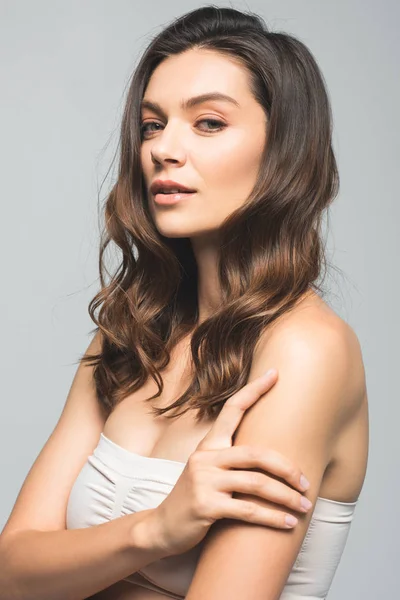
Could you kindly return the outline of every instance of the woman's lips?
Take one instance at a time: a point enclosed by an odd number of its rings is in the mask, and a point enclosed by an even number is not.
[[[169,193],[167,194],[163,193],[159,193],[154,196],[154,200],[157,204],[164,205],[170,205],[175,204],[182,200],[192,197],[196,192],[181,192],[177,193]]]

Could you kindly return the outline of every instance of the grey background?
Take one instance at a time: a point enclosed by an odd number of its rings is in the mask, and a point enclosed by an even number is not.
[[[1,418],[0,457],[2,481],[0,499],[0,529],[4,526],[27,472],[57,422],[74,375],[79,354],[86,349],[93,324],[88,315],[87,305],[98,289],[98,200],[103,201],[114,173],[107,173],[113,158],[128,79],[139,54],[150,40],[170,19],[204,3],[187,1],[141,3],[127,0],[68,0],[0,2],[1,128],[1,308],[2,319],[1,360]],[[326,80],[334,114],[334,143],[341,179],[341,189],[329,217],[329,258],[341,272],[331,272],[331,305],[355,329],[362,346],[367,376],[370,412],[370,450],[368,471],[347,544],[330,592],[330,600],[389,598],[397,597],[398,516],[399,430],[400,407],[397,381],[399,325],[398,311],[399,208],[398,178],[399,158],[399,4],[394,1],[361,2],[281,1],[216,2],[216,4],[260,13],[273,30],[283,30],[300,38],[315,55]]]

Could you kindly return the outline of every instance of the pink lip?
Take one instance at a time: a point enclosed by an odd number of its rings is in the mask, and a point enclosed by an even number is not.
[[[185,193],[167,194],[159,193],[154,196],[154,202],[161,205],[173,205],[190,198],[197,192],[192,192],[190,193]]]
[[[176,188],[181,189],[181,190],[190,192],[194,191],[196,191],[192,189],[179,183],[172,180],[165,180],[157,179],[151,184],[150,189],[151,193],[154,195],[159,190],[158,186],[167,187],[169,187],[173,189]]]

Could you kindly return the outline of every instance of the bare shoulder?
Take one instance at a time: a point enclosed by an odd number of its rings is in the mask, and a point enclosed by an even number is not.
[[[262,333],[256,348],[255,355],[264,352],[266,347],[273,348],[285,348],[288,356],[301,361],[305,354],[319,356],[326,361],[331,361],[333,371],[341,369],[345,372],[346,386],[342,400],[345,413],[344,418],[351,419],[367,400],[365,372],[361,346],[356,333],[349,323],[344,320],[317,294],[313,292],[303,300],[291,311],[286,314],[270,329]]]
[[[314,473],[314,483],[319,489],[319,496],[337,501],[352,502],[359,497],[366,471],[368,454],[368,408],[364,366],[360,344],[354,329],[334,312],[320,297],[315,295],[304,300],[262,332],[254,351],[249,380],[255,379],[270,367],[278,369],[278,381],[244,417],[239,429],[243,430],[241,442],[260,436],[276,449],[299,463],[308,475]]]

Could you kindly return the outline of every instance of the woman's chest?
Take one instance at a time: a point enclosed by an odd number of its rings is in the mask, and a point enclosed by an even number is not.
[[[153,395],[158,387],[153,383],[147,383],[139,390],[121,402],[114,410],[106,421],[103,430],[104,436],[128,451],[148,457],[156,457],[184,463],[195,450],[197,445],[210,429],[213,423],[197,424],[194,412],[190,411],[175,419],[168,419],[164,416],[160,417],[155,416],[151,409],[151,405],[164,407],[172,403],[184,390],[185,381],[176,370],[175,378],[171,372],[164,380],[164,390],[160,397],[154,400],[146,401],[148,397]],[[165,594],[128,581],[120,581],[115,584],[90,597],[93,600],[171,600],[171,596]],[[140,579],[141,575],[136,572],[136,576]],[[146,580],[142,579],[145,586]]]
[[[174,409],[164,415],[159,416],[154,413],[151,407],[164,408],[172,404],[186,389],[190,382],[190,373],[181,359],[172,363],[168,369],[162,373],[164,387],[160,397],[149,400],[159,389],[153,380],[149,380],[138,390],[126,398],[116,406],[105,422],[103,430],[104,435],[127,450],[148,457],[156,457],[185,463],[212,426],[214,422],[205,420],[198,422],[196,418],[197,411],[190,410],[182,415],[172,418],[167,417],[181,412],[182,408]]]

